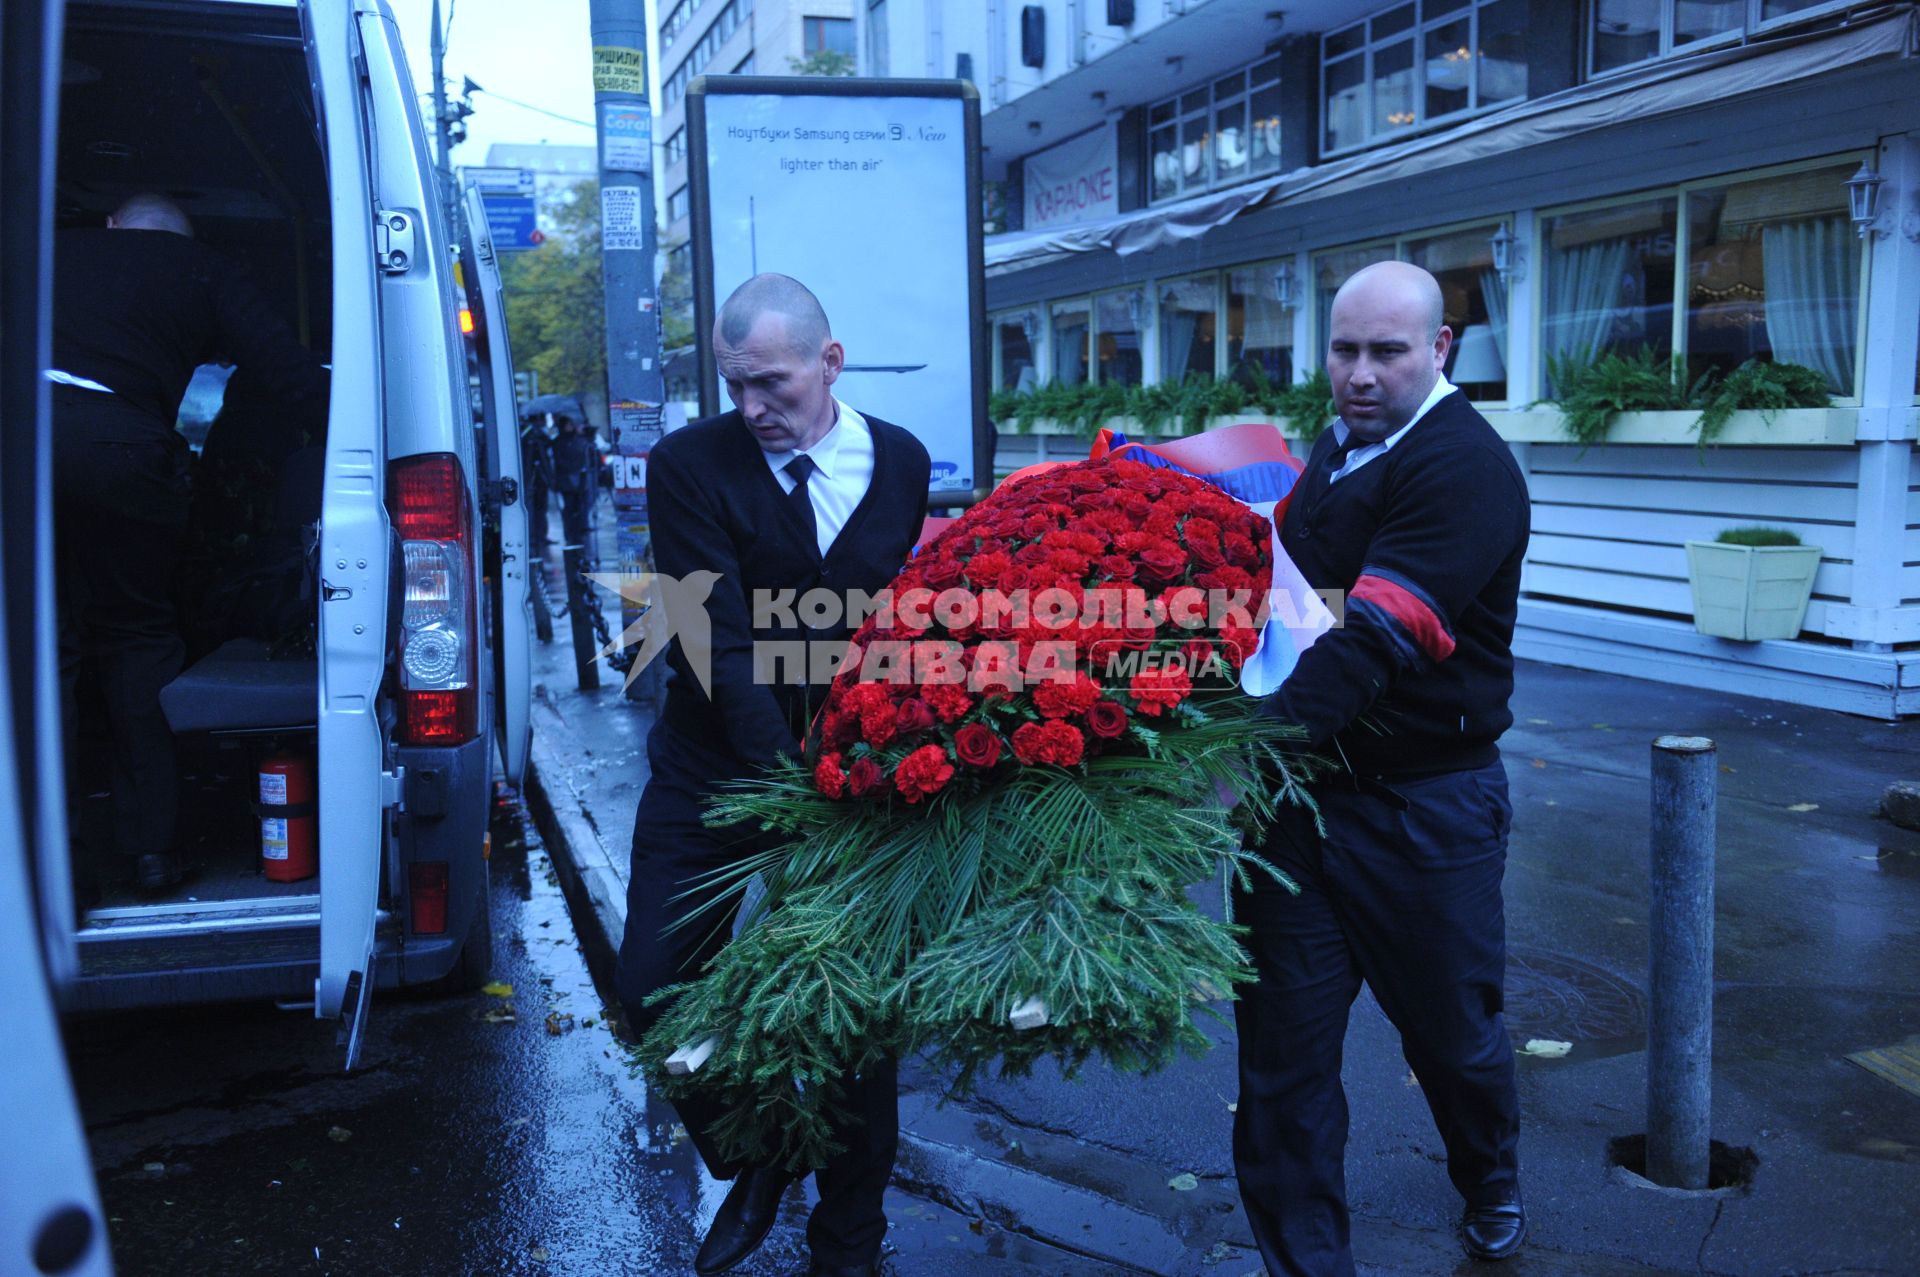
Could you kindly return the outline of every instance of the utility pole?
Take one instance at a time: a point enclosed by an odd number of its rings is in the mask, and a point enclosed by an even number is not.
[[[433,0],[431,14],[432,33],[430,41],[436,150],[436,184],[449,230],[457,241],[461,238],[458,222],[458,205],[455,199],[450,159],[449,119],[445,86],[444,60],[445,46],[440,0]]]
[[[618,523],[618,558],[622,579],[631,579],[652,567],[645,483],[645,459],[661,436],[665,389],[661,358],[652,159],[652,118],[647,75],[647,6],[644,0],[589,0],[598,145],[609,417],[614,449],[614,505]],[[622,593],[622,629],[639,617],[638,605]],[[658,679],[629,682],[628,695],[648,696]]]

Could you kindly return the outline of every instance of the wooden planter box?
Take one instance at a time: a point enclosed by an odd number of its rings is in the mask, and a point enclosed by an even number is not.
[[[1853,408],[1802,408],[1777,410],[1771,416],[1756,410],[1736,412],[1714,445],[1849,446],[1856,442],[1858,410]],[[1654,445],[1696,445],[1700,442],[1693,426],[1700,416],[1696,410],[1621,413],[1613,419],[1603,443]],[[1566,431],[1562,414],[1553,407],[1488,411],[1485,415],[1505,440],[1517,443],[1575,444]]]
[[[1703,634],[1743,641],[1795,638],[1801,630],[1823,549],[1817,546],[1744,546],[1705,541],[1687,541],[1686,546],[1696,629]]]

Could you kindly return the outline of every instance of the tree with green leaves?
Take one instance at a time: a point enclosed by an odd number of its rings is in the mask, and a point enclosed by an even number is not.
[[[502,279],[510,336],[517,366],[535,371],[541,388],[557,393],[575,394],[606,385],[604,309],[597,182],[584,179],[542,203],[542,221],[550,226],[546,243],[529,251],[503,254]]]
[[[789,58],[788,63],[793,74],[805,76],[853,76],[856,71],[856,60],[852,54],[830,50],[819,50],[800,58]]]

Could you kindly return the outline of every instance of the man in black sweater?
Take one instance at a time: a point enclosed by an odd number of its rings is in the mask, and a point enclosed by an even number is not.
[[[690,424],[655,445],[647,464],[655,565],[662,575],[710,586],[704,627],[668,614],[675,631],[664,710],[648,741],[651,774],[636,817],[626,929],[618,963],[618,993],[634,1030],[644,1032],[661,1013],[644,999],[660,987],[694,978],[727,937],[727,924],[705,916],[698,925],[668,929],[704,899],[682,895],[689,882],[765,845],[757,830],[705,828],[701,814],[718,785],[757,774],[783,755],[796,757],[826,684],[813,685],[776,655],[808,640],[840,652],[853,631],[846,624],[803,630],[777,607],[752,608],[753,600],[793,599],[815,589],[875,594],[891,583],[921,533],[931,484],[928,451],[907,430],[855,411],[831,394],[845,357],[814,294],[789,277],[760,274],[735,291],[716,318],[713,337],[718,365],[737,410]],[[845,1151],[815,1175],[820,1199],[807,1228],[815,1275],[865,1277],[876,1271],[886,1227],[882,1204],[898,1140],[896,1069],[890,1063],[846,1082],[846,1102],[858,1121],[834,1135]],[[777,1167],[738,1166],[723,1155],[710,1133],[724,1111],[708,1100],[685,1100],[677,1109],[712,1175],[734,1182],[695,1260],[699,1274],[719,1273],[746,1258],[765,1238],[792,1177]]]
[[[1446,1147],[1450,1177],[1466,1203],[1461,1238],[1470,1257],[1491,1261],[1516,1253],[1526,1234],[1516,1161],[1519,1121],[1511,1046],[1501,1017],[1505,952],[1501,885],[1511,810],[1496,741],[1511,723],[1512,635],[1530,518],[1526,484],[1505,443],[1441,374],[1451,342],[1437,282],[1420,268],[1392,261],[1361,270],[1335,296],[1327,364],[1339,418],[1315,445],[1281,522],[1281,544],[1314,587],[1346,590],[1345,622],[1309,648],[1265,709],[1306,729],[1310,746],[1339,755],[1350,769],[1317,788],[1324,838],[1298,810],[1273,828],[1263,851],[1301,885],[1299,896],[1261,877],[1234,900],[1260,979],[1236,1004],[1241,1086],[1233,1138],[1237,1174],[1253,1231],[1270,1271],[1290,1277],[1352,1277],[1344,1172],[1348,1111],[1339,1073],[1349,1008],[1364,980],[1397,1030]]]
[[[133,859],[141,887],[165,888],[181,877],[174,844],[178,800],[174,740],[160,707],[159,692],[180,672],[185,648],[173,601],[187,526],[189,446],[174,427],[180,403],[196,367],[216,359],[240,365],[257,388],[274,397],[288,425],[305,424],[317,435],[325,423],[327,384],[324,369],[233,262],[193,239],[191,223],[177,205],[156,193],[127,200],[100,228],[65,230],[56,237],[52,353],[57,583],[64,718],[69,747],[77,734],[75,683],[82,660],[91,661],[102,692],[113,742],[112,798],[117,849]]]

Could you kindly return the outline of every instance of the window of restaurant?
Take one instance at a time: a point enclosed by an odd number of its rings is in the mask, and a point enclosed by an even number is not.
[[[1410,0],[1322,36],[1322,154],[1330,156],[1409,136],[1426,128],[1527,97],[1527,0]]]
[[[1090,379],[1090,348],[1092,328],[1092,309],[1090,300],[1085,297],[1054,303],[1051,308],[1051,350],[1053,365],[1052,381],[1064,384],[1082,384]]]
[[[1327,344],[1333,299],[1340,286],[1351,276],[1367,265],[1396,259],[1396,247],[1393,241],[1379,244],[1341,248],[1318,254],[1313,259],[1313,281],[1316,325],[1313,338],[1322,354]]]
[[[1598,76],[1655,59],[1738,41],[1744,34],[1761,32],[1782,24],[1841,11],[1858,0],[1594,0],[1588,16],[1589,75]]]
[[[1271,58],[1149,107],[1148,116],[1151,183],[1150,200],[1159,202],[1280,169],[1280,58]]]
[[[1443,371],[1449,380],[1477,402],[1508,399],[1506,367],[1508,347],[1507,286],[1494,267],[1491,239],[1499,225],[1490,223],[1427,238],[1405,241],[1405,259],[1431,273],[1440,284],[1443,301],[1443,321],[1452,332],[1451,346]]]
[[[1822,372],[1836,396],[1855,395],[1864,275],[1861,243],[1848,214],[1845,181],[1859,165],[1857,157],[1759,174],[1689,184],[1672,194],[1646,195],[1622,203],[1553,214],[1542,219],[1545,263],[1542,346],[1544,356],[1586,362],[1605,352],[1628,353],[1644,346],[1660,356],[1683,354],[1689,381],[1709,371],[1726,372],[1747,359],[1798,364]]]
[[[1145,376],[1142,341],[1146,326],[1147,295],[1145,289],[1136,287],[1098,295],[1095,299],[1096,344],[1099,382],[1127,385],[1141,385]]]
[[[1038,309],[1029,309],[997,315],[991,320],[994,367],[994,385],[996,389],[1024,392],[1033,389],[1040,379],[1036,359],[1041,316]]]
[[[1202,379],[1215,377],[1218,352],[1219,275],[1211,274],[1160,281],[1158,319],[1160,352],[1159,379],[1164,382],[1178,382],[1190,376]]]
[[[1293,307],[1280,304],[1277,279],[1282,265],[1277,261],[1229,270],[1226,274],[1227,361],[1229,378],[1250,387],[1262,381],[1275,386],[1289,385],[1293,378]]]

